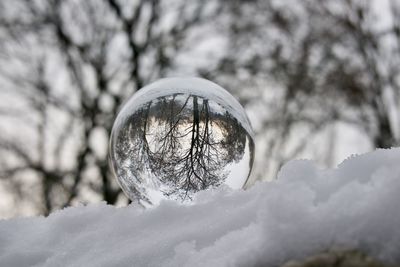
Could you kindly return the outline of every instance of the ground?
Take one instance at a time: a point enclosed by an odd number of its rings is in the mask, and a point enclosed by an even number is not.
[[[183,205],[170,201],[162,201],[159,206],[146,210],[133,206],[118,208],[103,203],[69,208],[52,213],[49,217],[19,218],[0,221],[0,261],[3,266],[286,266],[322,266],[317,264],[322,261],[324,266],[377,266],[381,263],[387,266],[400,264],[400,209],[398,204],[400,200],[400,149],[378,150],[364,155],[351,157],[331,171],[318,169],[313,162],[303,160],[290,162],[283,167],[276,180],[257,184],[247,190],[232,190],[225,188],[200,193],[191,205]],[[354,264],[353,260],[362,261],[362,265]],[[337,249],[345,254],[337,254]]]

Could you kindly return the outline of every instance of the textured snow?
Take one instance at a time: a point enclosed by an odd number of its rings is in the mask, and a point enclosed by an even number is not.
[[[377,259],[396,264],[400,264],[400,149],[382,150],[348,159],[333,170],[320,170],[310,161],[291,161],[283,167],[277,180],[267,183],[260,183],[246,191],[231,191],[224,189],[200,193],[193,205],[180,205],[171,201],[164,201],[155,209],[144,210],[131,206],[119,208],[103,204],[69,208],[53,213],[49,217],[23,218],[0,221],[0,266],[260,266],[277,266],[289,260],[298,259],[332,248],[347,248],[358,249]]]

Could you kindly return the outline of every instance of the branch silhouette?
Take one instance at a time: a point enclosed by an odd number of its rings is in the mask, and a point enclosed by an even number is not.
[[[193,194],[201,190],[218,186],[223,184],[230,172],[226,168],[228,164],[239,161],[244,157],[247,133],[237,120],[228,112],[221,114],[214,111],[210,104],[210,100],[194,95],[174,94],[176,95],[162,97],[145,104],[127,119],[127,124],[121,130],[115,144],[117,148],[113,160],[121,163],[120,173],[115,174],[123,180],[132,181],[129,185],[135,193],[129,196],[139,202],[144,201],[151,204],[151,200],[146,197],[146,184],[155,188],[159,187],[163,195],[183,201],[191,199]],[[125,188],[129,195],[129,188]]]

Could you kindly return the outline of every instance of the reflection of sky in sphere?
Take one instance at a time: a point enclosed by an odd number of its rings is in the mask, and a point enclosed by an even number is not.
[[[204,92],[195,95],[191,89],[186,93],[179,91],[168,95],[151,92],[158,89],[150,89],[148,94],[143,94],[130,100],[119,114],[113,129],[111,141],[111,162],[120,185],[129,198],[145,206],[156,204],[163,198],[177,200],[181,202],[190,201],[196,192],[217,187],[223,185],[236,189],[243,187],[250,172],[254,154],[252,137],[248,131],[249,125],[243,126],[242,120],[233,115],[230,109],[237,104],[225,105],[212,98],[206,98]],[[242,112],[240,118],[246,118],[243,109],[235,110],[234,114]],[[149,98],[152,94],[158,97]],[[224,91],[218,95],[228,93]]]
[[[164,130],[170,126],[166,125],[166,121],[160,120],[155,117],[150,117],[148,124],[148,130],[146,133],[146,137],[148,141],[150,146],[150,150],[155,151],[158,147],[160,145],[160,141],[157,139],[162,139],[168,131]],[[189,149],[191,144],[190,134],[192,126],[192,122],[191,113],[189,112],[189,116],[188,120],[181,120],[181,122],[176,125],[181,137],[179,142],[183,150]],[[189,100],[186,104],[186,99],[190,98],[190,96],[182,94],[178,94],[180,95],[175,96],[174,101],[178,102],[185,106],[185,111],[181,111],[184,113],[193,109],[193,105]],[[213,113],[223,115],[226,110],[216,103],[212,101],[208,101],[209,105]],[[222,141],[223,137],[222,130],[218,125],[214,124],[212,129],[212,133],[214,137],[217,141]],[[203,132],[206,124],[202,121],[200,121],[199,126],[201,132]],[[199,97],[199,105],[203,104],[203,98]],[[167,97],[167,99],[172,100],[172,95],[171,97]]]

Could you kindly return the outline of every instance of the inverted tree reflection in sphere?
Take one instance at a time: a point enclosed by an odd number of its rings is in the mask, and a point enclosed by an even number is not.
[[[139,90],[124,106],[118,115],[113,127],[110,144],[110,158],[111,166],[118,181],[125,194],[133,201],[145,206],[157,204],[163,198],[176,200],[183,202],[190,200],[196,192],[225,184],[235,189],[242,188],[245,184],[252,168],[254,152],[253,133],[248,119],[239,103],[225,90],[212,82],[198,78],[170,78],[162,79]]]

